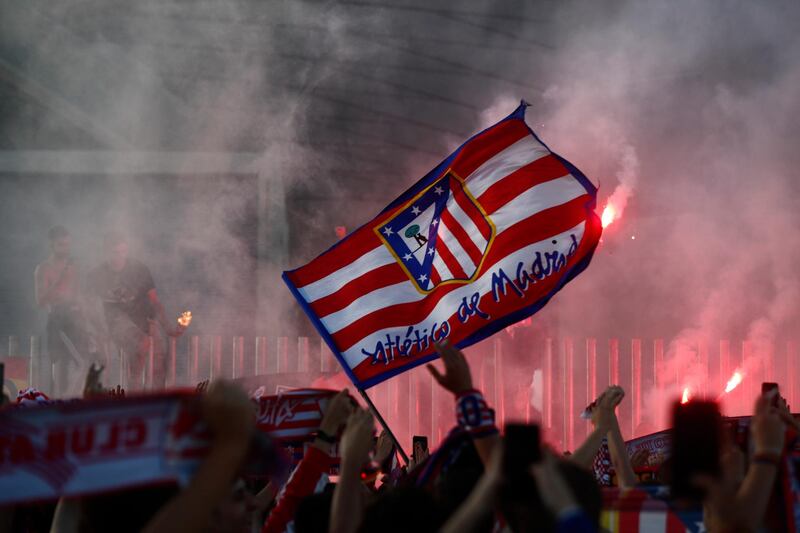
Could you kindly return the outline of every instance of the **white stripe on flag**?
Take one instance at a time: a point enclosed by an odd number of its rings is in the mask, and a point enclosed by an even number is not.
[[[330,328],[331,333],[335,333],[352,322],[365,315],[389,305],[396,303],[408,303],[423,299],[427,296],[415,290],[411,283],[406,281],[377,289],[358,298],[362,303],[350,304],[345,308],[322,319],[323,324]],[[586,193],[585,189],[572,177],[563,178],[538,185],[527,191],[498,210],[491,218],[496,221],[497,214],[503,222],[503,226],[497,225],[498,235],[515,224],[543,209],[531,210],[531,198],[522,199],[531,192],[536,197],[536,190],[547,185],[558,182],[563,192],[560,196],[556,194],[557,190],[550,188],[546,189],[546,193],[550,198],[551,204],[547,208],[564,204]],[[433,266],[439,272],[441,279],[449,279],[453,277],[437,252],[434,256]],[[573,180],[576,186],[571,186],[563,180]],[[336,318],[329,323],[328,318],[335,314]]]
[[[443,219],[438,228],[438,238],[437,247],[441,241],[444,243],[468,276],[474,273],[476,266],[450,229],[446,222]]]
[[[329,332],[334,333],[345,327],[357,317],[363,316],[388,305],[417,301],[424,296],[414,289],[409,281],[402,282],[377,289],[356,299],[346,307],[330,314],[320,319],[323,324]]]
[[[450,279],[454,277],[443,261],[438,253],[434,253],[433,266],[436,270],[439,275],[440,279]]]
[[[664,509],[663,511],[640,511],[639,516],[639,532],[643,533],[654,532],[659,532],[659,533],[667,531],[667,519],[668,509]]]
[[[321,420],[321,415],[318,409],[312,411],[300,412],[296,412],[291,419],[286,419],[283,421],[289,423],[293,422],[313,420]]]
[[[550,153],[534,138],[529,135],[500,152],[485,162],[466,179],[466,185],[473,196],[477,198],[497,181],[525,165]],[[310,303],[333,293],[340,289],[347,282],[381,266],[392,263],[394,259],[385,246],[379,246],[343,268],[317,281],[298,289],[303,298]],[[465,223],[469,217],[457,205],[451,198],[448,209],[472,237],[472,228]],[[452,278],[452,273],[445,274],[445,270],[437,267],[442,278]],[[482,235],[478,231],[476,234],[482,239]],[[476,245],[479,237],[475,237]],[[481,250],[484,246],[478,246]],[[463,214],[463,219],[459,213]]]
[[[276,438],[284,439],[290,437],[311,435],[318,427],[318,425],[310,425],[306,427],[295,428],[291,429],[282,429],[271,431],[270,435]]]
[[[379,267],[396,262],[394,258],[382,243],[380,246],[363,255],[353,262],[321,279],[298,289],[300,293],[309,303],[329,295],[339,290],[348,282]]]
[[[466,183],[471,193],[476,197],[480,196],[492,185],[504,177],[524,166],[542,157],[549,155],[549,151],[532,136],[528,135],[497,154],[485,162],[466,178]]]
[[[503,230],[522,220],[542,211],[562,204],[572,200],[586,193],[586,189],[571,174],[539,184],[527,190],[492,213],[490,217],[497,228],[498,234]]]
[[[462,227],[479,250],[483,251],[487,242],[472,219],[466,214],[458,203],[451,198],[447,205],[446,209],[461,226]]]
[[[574,234],[577,241],[581,242],[585,228],[585,221],[581,223],[566,231],[520,249],[507,256],[476,280],[447,294],[439,300],[434,308],[425,318],[414,325],[415,329],[429,328],[433,322],[441,323],[454,314],[462,298],[468,297],[477,292],[483,295],[491,292],[492,286],[492,274],[502,267],[510,277],[516,274],[516,267],[519,262],[529,265],[536,252],[549,252],[553,250],[552,240],[558,240],[557,249],[566,255],[571,242],[569,235]],[[362,347],[373,351],[379,341],[384,341],[387,335],[391,336],[399,334],[404,335],[408,326],[399,326],[375,331],[361,339],[342,354],[350,368],[354,368],[367,357],[361,353]],[[365,313],[351,316],[351,320],[355,320]],[[515,298],[510,293],[506,297]]]

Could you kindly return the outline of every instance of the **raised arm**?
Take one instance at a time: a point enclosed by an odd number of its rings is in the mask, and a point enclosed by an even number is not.
[[[591,411],[591,419],[594,429],[587,437],[584,442],[569,459],[572,462],[588,469],[592,466],[595,457],[602,443],[603,438],[607,438],[609,450],[620,488],[636,486],[637,479],[631,464],[621,432],[615,410],[624,398],[624,390],[618,386],[611,386],[598,397]]]
[[[214,382],[203,399],[203,414],[213,435],[211,450],[186,488],[159,511],[143,531],[147,533],[170,533],[176,531],[201,531],[207,528],[216,507],[228,493],[248,451],[255,424],[252,404],[245,393],[236,385],[226,382]]]
[[[167,335],[175,337],[180,336],[184,331],[167,318],[164,307],[159,298],[156,289],[152,288],[147,293],[148,300],[149,300],[156,317],[157,322],[161,325]]]
[[[624,397],[624,390],[618,386],[614,386],[609,388],[610,392],[598,406],[599,410],[603,413],[603,416],[610,418],[610,428],[608,432],[608,445],[612,463],[617,476],[617,485],[622,488],[627,488],[635,486],[638,481],[630,461],[616,414],[615,409],[621,402]]]
[[[753,529],[760,527],[770,498],[773,492],[774,485],[782,460],[785,442],[784,438],[786,427],[777,409],[771,406],[763,395],[759,400],[756,413],[752,422],[752,432],[754,443],[754,452],[746,475],[736,495],[736,504],[737,508],[744,510],[746,523]]]
[[[720,529],[755,531],[761,528],[769,501],[773,494],[776,480],[783,456],[786,426],[778,409],[771,407],[763,395],[758,401],[755,414],[752,419],[751,430],[754,446],[754,452],[743,480],[737,487],[733,484],[709,475],[697,475],[693,480],[694,484],[703,489],[707,493],[704,501],[706,521]]]
[[[331,399],[325,412],[316,438],[278,496],[277,504],[270,514],[262,530],[263,533],[280,533],[286,530],[289,523],[293,520],[298,507],[302,499],[312,494],[322,475],[328,471],[331,461],[331,456],[336,437],[354,408],[347,389],[344,389]]]
[[[584,441],[574,452],[569,458],[570,461],[587,469],[591,468],[595,457],[601,446],[603,439],[607,437],[612,425],[612,419],[616,417],[612,409],[611,413],[606,409],[599,409],[600,405],[613,388],[610,387],[594,401],[590,407],[591,422],[594,428]]]
[[[444,374],[440,373],[434,365],[430,364],[426,365],[427,369],[441,386],[455,395],[457,420],[460,426],[469,432],[472,436],[475,447],[484,465],[488,465],[494,448],[499,441],[498,432],[495,422],[494,414],[485,401],[481,392],[474,388],[469,366],[463,353],[448,343],[444,342],[435,346],[444,364]]]
[[[371,414],[367,410],[357,409],[349,417],[340,442],[341,463],[340,468],[340,477],[334,492],[331,508],[330,525],[329,533],[353,533],[358,530],[363,516],[363,487],[360,479],[361,467],[367,459],[372,445],[372,437],[374,429],[374,422]]]

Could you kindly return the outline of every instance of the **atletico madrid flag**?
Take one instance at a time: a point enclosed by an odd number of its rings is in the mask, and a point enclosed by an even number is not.
[[[596,188],[578,169],[548,148],[524,122],[526,104],[522,103],[512,114],[467,141],[375,217],[303,267],[283,273],[284,280],[357,387],[366,388],[437,357],[433,344],[446,340],[463,349],[540,310],[556,292],[588,266],[601,234],[600,222],[595,212]]]

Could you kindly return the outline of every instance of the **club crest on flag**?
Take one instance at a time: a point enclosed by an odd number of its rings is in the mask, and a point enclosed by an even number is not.
[[[409,201],[393,217],[372,228],[407,275],[418,291],[428,293],[443,284],[468,283],[474,279],[491,245],[496,232],[495,226],[458,176],[449,169],[436,181]]]

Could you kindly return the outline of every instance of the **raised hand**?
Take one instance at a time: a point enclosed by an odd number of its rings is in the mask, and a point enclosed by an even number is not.
[[[209,384],[209,380],[205,380],[200,382],[196,385],[196,387],[195,392],[201,394],[205,394],[208,388]]]
[[[607,388],[597,400],[596,404],[591,413],[592,424],[596,427],[595,431],[607,436],[612,463],[617,473],[617,482],[620,487],[632,487],[636,485],[637,479],[628,454],[615,412],[616,408],[624,398],[625,392],[621,387],[614,385]]]
[[[364,500],[363,488],[360,478],[362,465],[367,461],[370,449],[372,448],[374,423],[372,415],[367,411],[357,407],[349,416],[340,441],[340,449],[341,461],[339,482],[335,488],[331,505],[329,531],[339,533],[357,531],[363,515]]]
[[[394,443],[385,430],[383,430],[379,436],[375,448],[375,456],[374,458],[377,463],[381,465],[390,457],[394,449]]]
[[[244,391],[238,385],[225,381],[216,381],[208,387],[208,391],[203,398],[203,415],[214,437],[215,444],[232,444],[245,450],[249,447],[251,435],[255,426],[255,419],[252,403]]]
[[[103,393],[102,383],[100,381],[101,375],[104,369],[103,365],[92,363],[87,372],[83,394],[84,399]]]
[[[216,509],[230,496],[232,484],[248,452],[255,425],[255,419],[252,402],[241,388],[229,382],[215,381],[209,388],[207,394],[200,398],[203,416],[213,436],[212,446],[187,487],[160,509],[143,530],[146,533],[170,533],[176,531],[203,531],[208,529]]]
[[[779,409],[770,405],[771,398],[766,395],[762,395],[757,402],[755,414],[752,419],[751,433],[753,436],[755,444],[755,453],[774,454],[780,456],[783,450],[785,442],[785,433],[786,425],[781,416]]]
[[[445,341],[436,345],[436,349],[439,354],[444,365],[444,374],[440,373],[436,367],[432,364],[427,364],[426,367],[438,383],[447,390],[457,395],[473,389],[472,379],[469,366],[463,353]]]
[[[345,429],[340,441],[340,452],[342,459],[342,469],[360,469],[362,464],[367,460],[370,451],[372,447],[372,438],[374,430],[374,421],[370,411],[358,408],[348,417]]]
[[[595,427],[602,429],[608,430],[612,428],[616,422],[616,416],[615,409],[621,402],[626,394],[620,386],[612,385],[605,390],[596,401],[596,404],[591,413],[591,420]]]
[[[331,398],[327,406],[320,425],[320,430],[331,436],[336,436],[347,420],[350,415],[355,409],[356,405],[350,396],[348,389],[344,389]]]
[[[414,450],[409,460],[408,467],[408,472],[411,472],[424,463],[429,456],[429,451],[417,445]]]

